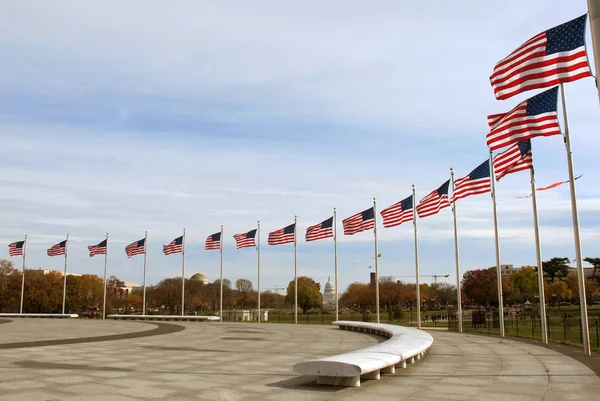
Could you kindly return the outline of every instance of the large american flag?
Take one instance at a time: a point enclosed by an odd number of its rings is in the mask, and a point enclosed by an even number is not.
[[[398,202],[387,208],[382,210],[380,213],[382,215],[384,228],[390,228],[401,224],[413,220],[413,196],[411,195],[403,200]]]
[[[372,207],[361,212],[355,214],[347,218],[342,221],[343,226],[345,235],[352,235],[364,231],[369,230],[374,228],[374,208]]]
[[[551,136],[561,134],[557,114],[557,105],[558,87],[555,87],[530,98],[520,103],[508,113],[496,114],[488,116],[488,123],[490,127],[490,131],[486,137],[487,143],[491,150],[494,150],[508,146],[521,140],[529,139],[540,136]]]
[[[451,202],[455,202],[459,199],[474,195],[486,193],[491,191],[490,170],[489,159],[478,166],[470,173],[464,177],[456,180]]]
[[[219,232],[208,236],[205,242],[205,250],[216,250],[221,249],[221,232]]]
[[[139,240],[132,243],[128,245],[125,249],[128,258],[129,258],[135,255],[144,254],[145,252],[145,244],[146,238]]]
[[[89,256],[92,257],[96,255],[102,254],[106,254],[107,252],[107,240],[105,239],[96,245],[92,245],[88,246],[88,249],[90,253]]]
[[[318,224],[308,227],[306,231],[306,240],[307,242],[333,237],[333,216],[329,218]]]
[[[500,100],[507,99],[518,94],[529,90],[550,87],[560,83],[571,82],[591,75],[585,47],[585,31],[587,14],[580,17],[550,29],[531,38],[505,58],[496,64],[490,79],[496,98]]]
[[[163,245],[163,252],[165,255],[169,255],[177,253],[182,253],[183,251],[183,236],[181,236],[176,238],[167,245]]]
[[[66,248],[67,240],[65,240],[48,249],[47,252],[48,256],[55,256],[64,255],[66,252]]]
[[[251,247],[255,247],[256,245],[255,239],[257,231],[257,229],[252,229],[254,230],[251,230],[246,233],[236,234],[233,236],[236,242],[237,248],[237,249]]]
[[[26,241],[18,241],[12,243],[8,245],[9,250],[9,254],[11,257],[14,256],[22,256],[23,254],[23,249],[25,242]]]
[[[438,213],[442,209],[450,206],[448,199],[448,192],[450,181],[450,179],[444,183],[438,188],[430,193],[422,199],[416,207],[417,215],[421,218],[427,217]]]
[[[493,167],[496,179],[498,181],[506,175],[520,171],[531,169],[533,168],[533,161],[531,147],[531,140],[523,140],[515,144],[502,153],[496,155],[493,159]]]
[[[290,243],[294,242],[295,236],[295,223],[283,228],[269,233],[268,240],[268,245],[278,245],[283,244]]]

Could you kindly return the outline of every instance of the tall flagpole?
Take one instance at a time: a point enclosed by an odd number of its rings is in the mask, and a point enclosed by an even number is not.
[[[530,179],[532,195],[533,218],[534,226],[534,232],[536,252],[537,269],[539,292],[540,320],[542,331],[542,340],[544,344],[548,344],[548,334],[546,316],[545,294],[544,285],[544,278],[542,258],[539,231],[539,227],[537,207],[537,200],[534,175],[533,160],[532,162],[532,166],[530,170]]]
[[[21,295],[20,310],[20,314],[24,313],[23,312],[24,295],[25,281],[26,258],[27,235],[26,234],[25,236],[25,240],[23,246],[23,259],[22,278]]]
[[[416,219],[417,217],[416,210],[415,187],[413,183],[412,188],[413,217],[414,237],[415,266],[416,272],[416,279],[417,317],[417,328],[421,330],[421,316],[420,283],[419,267],[418,246],[418,239]]]
[[[67,266],[68,246],[68,242],[69,234],[67,234],[65,245],[65,262],[64,266],[63,295],[62,310],[62,314],[65,314],[66,294],[67,273]]]
[[[104,279],[103,300],[103,320],[105,320],[106,316],[106,310],[107,288],[107,267],[108,245],[108,233],[106,233],[106,244],[105,251],[104,272]]]
[[[186,230],[184,227],[183,231],[182,244],[182,285],[181,306],[181,315],[184,316],[185,314],[185,257],[186,235]]]
[[[376,208],[376,200],[374,196],[373,200],[374,226],[374,241],[375,263],[375,268],[376,302],[376,308],[377,322],[379,325],[380,321],[379,288],[379,284],[378,261],[378,254],[377,231],[377,222],[376,215],[377,217]]]
[[[256,248],[257,250],[257,276],[258,274],[257,283],[257,289],[258,311],[258,323],[261,323],[261,304],[260,281],[260,221],[258,221],[257,224],[257,234],[256,232],[257,238]]]
[[[146,258],[147,252],[147,231],[145,231],[144,250],[143,271],[143,307],[142,316],[146,316],[146,266],[147,256]]]
[[[462,308],[461,279],[460,272],[459,254],[458,235],[457,223],[456,208],[456,201],[451,204],[453,214],[454,230],[455,254],[456,279],[457,295],[457,312],[458,328],[459,332],[463,333]],[[452,189],[453,193],[455,185],[454,182],[454,173],[452,168],[450,168]]]
[[[222,322],[223,320],[223,250],[224,236],[224,232],[223,225],[221,225],[220,247],[220,316]]]
[[[591,351],[589,337],[589,327],[585,287],[585,280],[583,268],[583,260],[580,237],[579,222],[576,194],[574,172],[568,122],[565,96],[563,83],[560,84],[561,92],[561,97],[564,121],[564,137],[567,156],[570,189],[573,225],[575,248],[575,253],[578,277],[579,296],[580,302],[581,324],[581,329],[583,341],[583,346],[585,355],[591,355]],[[597,64],[600,60],[596,60]]]
[[[498,300],[498,309],[500,329],[500,336],[503,337],[505,336],[504,324],[503,303],[502,282],[501,271],[500,256],[499,241],[498,224],[497,211],[495,185],[492,152],[490,149],[489,155],[490,175],[491,195],[493,203],[493,216],[494,224],[495,246],[496,265]]]
[[[298,315],[297,317],[298,309],[298,291],[297,268],[297,216],[295,216],[294,219],[294,263],[295,287],[294,285],[295,293],[295,324],[299,323],[298,322]]]
[[[588,7],[591,31],[592,43],[595,65],[596,77],[595,75],[596,83],[599,97],[600,99],[600,88],[598,80],[600,75],[600,0],[588,0]]]
[[[338,298],[339,289],[338,284],[339,286],[338,279],[338,264],[337,241],[337,218],[336,209],[334,206],[333,217],[333,223],[334,255],[334,259],[335,281],[335,309],[336,307],[335,317],[336,321],[339,320],[339,307]]]

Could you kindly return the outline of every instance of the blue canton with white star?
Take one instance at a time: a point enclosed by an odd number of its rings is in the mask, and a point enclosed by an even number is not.
[[[521,155],[524,156],[531,150],[531,141],[529,140],[522,140],[518,142],[518,146],[520,150]]]
[[[563,52],[573,50],[585,45],[585,31],[587,16],[587,14],[580,17],[550,29],[546,31],[547,44],[546,47],[546,54],[548,55],[559,52]]]
[[[541,93],[528,99],[527,102],[526,116],[530,116],[557,111],[557,106],[558,86]]]
[[[469,175],[470,180],[475,180],[490,177],[490,171],[489,160],[486,160],[480,165],[472,171]]]
[[[403,211],[408,210],[413,208],[413,197],[412,195],[401,201],[401,210]]]

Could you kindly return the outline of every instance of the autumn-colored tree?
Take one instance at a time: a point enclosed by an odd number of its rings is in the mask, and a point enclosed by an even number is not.
[[[250,300],[250,295],[253,290],[253,285],[251,281],[247,279],[238,279],[235,283],[235,287],[237,291],[238,306],[241,303],[242,309],[246,309]]]
[[[596,272],[597,270],[600,266],[600,258],[597,258],[587,257],[583,260],[592,265],[593,265],[593,270],[592,275],[590,279],[593,281],[597,280],[600,281],[600,277],[596,278]]]
[[[570,261],[569,258],[554,257],[547,261],[542,262],[542,265],[545,275],[551,279],[549,280],[553,283],[556,278],[563,278],[567,277],[569,269],[568,265]]]
[[[0,262],[0,312],[19,312],[21,292],[21,283],[22,277],[21,272],[16,269],[11,261],[3,259]]]
[[[63,275],[58,272],[52,271],[46,274],[41,270],[27,269],[25,279],[24,312],[31,313],[60,313],[62,308],[63,288]]]
[[[579,293],[579,289],[578,278],[576,274],[569,274],[564,281],[566,284],[568,289],[571,293],[571,296],[566,298],[579,303],[580,300]],[[596,293],[598,289],[598,283],[593,281],[589,281],[585,283],[586,300],[589,305],[594,300]]]
[[[434,296],[438,303],[443,309],[447,308],[449,304],[456,304],[457,295],[456,286],[448,283],[439,283],[433,285],[432,288]]]
[[[302,276],[298,278],[298,305],[305,314],[309,309],[322,306],[322,295],[320,291],[320,284],[315,282],[311,277]],[[285,301],[288,305],[295,305],[295,283],[293,279],[288,286]]]
[[[364,313],[374,309],[375,303],[375,290],[373,286],[362,283],[356,282],[349,285],[346,291],[342,296],[341,300],[346,306],[360,311]]]
[[[568,288],[567,283],[561,281],[555,281],[557,282],[547,284],[545,291],[547,297],[549,301],[553,302],[555,305],[572,297],[572,291]]]
[[[514,286],[518,291],[529,299],[533,299],[537,295],[539,294],[538,288],[539,288],[536,268],[532,266],[524,266],[515,273],[512,277],[512,281]]]
[[[101,310],[103,305],[103,287],[104,281],[96,275],[85,274],[80,276],[68,275],[67,276],[66,310],[72,313],[86,312],[92,310]]]
[[[497,291],[496,268],[491,268],[487,269],[469,270],[463,275],[462,286],[462,290],[466,297],[481,305],[489,305],[495,303],[497,304]]]

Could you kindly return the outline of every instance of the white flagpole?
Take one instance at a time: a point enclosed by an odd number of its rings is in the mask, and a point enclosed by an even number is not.
[[[414,238],[415,265],[416,273],[416,296],[417,304],[416,302],[417,310],[417,328],[421,330],[421,318],[420,281],[419,268],[418,245],[418,240],[417,227],[416,218],[417,220],[416,208],[415,187],[413,183],[412,188],[413,216]]]
[[[338,284],[339,286],[338,279],[338,263],[337,240],[337,218],[336,209],[334,206],[333,217],[333,221],[334,257],[335,281],[335,306],[336,310],[335,315],[335,321],[339,320],[339,307],[338,298],[339,289]]]
[[[462,308],[461,279],[460,270],[459,256],[458,233],[457,225],[456,206],[456,201],[451,204],[453,214],[454,230],[455,254],[456,277],[457,297],[457,312],[458,328],[459,332],[463,333]],[[454,173],[452,168],[450,168],[451,175],[451,179],[452,191],[454,194]]]
[[[537,201],[535,183],[533,163],[532,161],[532,167],[530,170],[530,179],[532,195],[533,218],[534,226],[534,232],[536,252],[537,269],[539,292],[540,319],[542,331],[542,339],[544,344],[548,344],[548,332],[547,328],[544,283],[544,278],[541,249],[539,233],[539,227],[537,207]]]
[[[297,216],[295,216],[294,219],[294,263],[295,287],[294,285],[295,291],[295,324],[299,323],[298,322],[298,291],[297,268]]]
[[[504,323],[503,306],[502,282],[501,271],[499,241],[498,224],[496,200],[495,186],[492,151],[490,149],[489,155],[490,175],[491,195],[493,203],[493,213],[494,225],[495,245],[496,265],[498,300],[498,309],[500,329],[500,336],[505,337]]]
[[[374,226],[374,241],[375,263],[375,273],[376,279],[375,277],[376,284],[375,282],[376,288],[376,308],[377,322],[379,325],[380,321],[379,288],[379,284],[378,261],[378,254],[377,231],[376,207],[376,200],[374,196],[373,200]]]
[[[20,310],[20,314],[24,313],[23,312],[24,295],[25,279],[26,259],[27,234],[26,236],[25,234],[25,240],[23,246],[23,259],[22,278],[21,295]]]
[[[62,314],[65,314],[66,294],[66,290],[67,272],[67,264],[68,246],[68,242],[69,234],[67,234],[65,245],[65,257],[64,272],[63,295],[62,310]]]
[[[221,225],[220,247],[220,315],[221,323],[223,320],[223,250],[224,236],[224,232],[223,225]]]
[[[146,266],[147,256],[146,258],[147,252],[147,231],[145,231],[144,250],[143,271],[143,307],[142,316],[146,316]]]
[[[258,323],[261,323],[261,304],[260,281],[260,221],[258,221],[257,224],[257,231],[256,235],[257,239],[256,245],[257,253],[257,272],[258,276],[257,281],[257,285],[258,289],[257,289],[258,311]]]
[[[579,221],[577,205],[574,170],[573,166],[571,145],[570,140],[564,87],[562,83],[560,84],[564,123],[564,135],[567,158],[570,188],[575,249],[575,253],[578,277],[579,297],[580,301],[581,327],[583,342],[583,346],[585,355],[591,355],[591,351],[589,337],[589,327],[585,287],[585,280],[583,268],[583,260],[580,237]],[[600,63],[600,60],[596,60],[596,63]]]
[[[182,316],[185,316],[185,257],[186,235],[186,230],[184,227],[183,231],[182,246],[182,287],[181,304],[182,304],[181,308],[181,312]]]
[[[600,99],[600,88],[598,78],[600,75],[600,0],[588,0],[588,8],[591,31],[592,43],[595,64],[595,68],[596,74],[595,79],[599,97]]]
[[[103,320],[105,320],[106,316],[106,310],[107,288],[107,267],[108,245],[108,233],[106,233],[106,241],[104,271],[104,278],[103,299]]]

